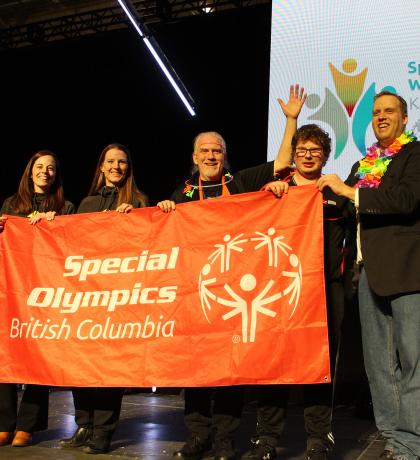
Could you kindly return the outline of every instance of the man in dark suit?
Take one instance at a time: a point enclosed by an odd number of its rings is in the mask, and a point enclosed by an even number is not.
[[[344,184],[336,175],[324,175],[318,182],[320,190],[329,187],[337,194],[348,198],[354,201],[358,217],[358,245],[357,258],[361,269],[359,287],[359,300],[365,365],[372,395],[376,424],[387,442],[381,458],[404,460],[418,460],[420,456],[420,144],[411,133],[404,132],[407,121],[407,103],[401,96],[387,92],[380,92],[375,98],[373,110],[372,127],[378,142],[368,149],[367,155],[353,166],[350,176]]]

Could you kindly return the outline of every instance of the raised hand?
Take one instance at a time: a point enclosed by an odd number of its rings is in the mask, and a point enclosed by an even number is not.
[[[297,119],[299,115],[303,105],[306,101],[307,95],[304,91],[304,88],[299,85],[300,84],[290,85],[289,99],[286,104],[282,99],[279,98],[278,101],[281,107],[283,112],[286,117],[291,118]]]

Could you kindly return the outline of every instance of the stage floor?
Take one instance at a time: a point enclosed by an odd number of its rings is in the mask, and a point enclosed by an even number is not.
[[[88,455],[77,449],[62,449],[57,445],[60,438],[71,436],[75,428],[71,391],[52,391],[50,398],[50,407],[49,430],[35,434],[34,445],[24,448],[0,447],[0,458],[9,460],[26,459],[35,460],[54,459],[73,460],[102,459],[115,460],[120,459],[165,460],[171,459],[173,451],[181,447],[186,436],[186,431],[183,424],[183,401],[180,395],[143,393],[131,394],[124,397],[120,424],[114,436],[111,451],[108,455]],[[371,419],[361,419],[354,416],[354,406],[337,406],[334,416],[334,434],[337,445],[331,460],[373,460],[378,458],[384,445],[377,432],[374,423]],[[297,402],[290,407],[285,431],[278,449],[279,459],[298,460],[305,460],[305,435],[303,425],[302,409]],[[249,440],[255,426],[255,406],[250,402],[246,407],[236,443],[238,458],[249,448]]]

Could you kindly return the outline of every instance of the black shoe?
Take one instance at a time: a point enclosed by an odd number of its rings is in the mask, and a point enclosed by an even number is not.
[[[214,445],[215,453],[214,460],[235,460],[235,457],[236,459],[233,443],[234,442],[230,439],[218,439],[220,440],[215,440],[215,447]]]
[[[206,456],[211,450],[211,443],[209,439],[204,440],[198,437],[190,437],[184,445],[179,451],[174,451],[173,458],[180,460],[200,460]]]
[[[319,446],[315,446],[307,451],[307,460],[328,460],[329,456],[329,449],[326,447]]]
[[[277,459],[277,455],[276,450],[273,446],[265,443],[261,443],[257,440],[255,443],[253,440],[253,448],[242,456],[242,460],[270,460]]]
[[[82,450],[84,453],[91,454],[104,454],[110,452],[111,438],[110,436],[102,437],[94,436],[87,444]]]
[[[393,452],[390,450],[386,449],[385,448],[379,457],[379,458],[385,460],[390,460],[394,458],[393,456]]]
[[[65,448],[74,448],[84,446],[86,446],[90,440],[92,436],[93,431],[91,427],[79,427],[75,432],[72,437],[59,440],[59,446]]]

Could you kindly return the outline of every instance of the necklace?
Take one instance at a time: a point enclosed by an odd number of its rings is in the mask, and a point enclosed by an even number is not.
[[[412,132],[407,131],[403,133],[389,146],[385,150],[381,151],[379,144],[377,142],[367,149],[366,157],[359,161],[359,168],[355,174],[359,179],[354,188],[378,188],[385,173],[386,173],[388,166],[404,145],[417,140],[417,139]]]
[[[198,185],[194,185],[190,183],[190,179],[185,182],[186,187],[183,190],[183,194],[190,198],[192,198],[195,191],[198,190],[199,192],[200,200],[206,199],[203,194],[203,189],[208,188],[218,187],[222,187],[222,196],[227,196],[231,194],[225,185],[232,181],[234,177],[227,171],[222,177],[220,183],[210,184],[206,185],[202,185],[200,175],[198,181]]]

